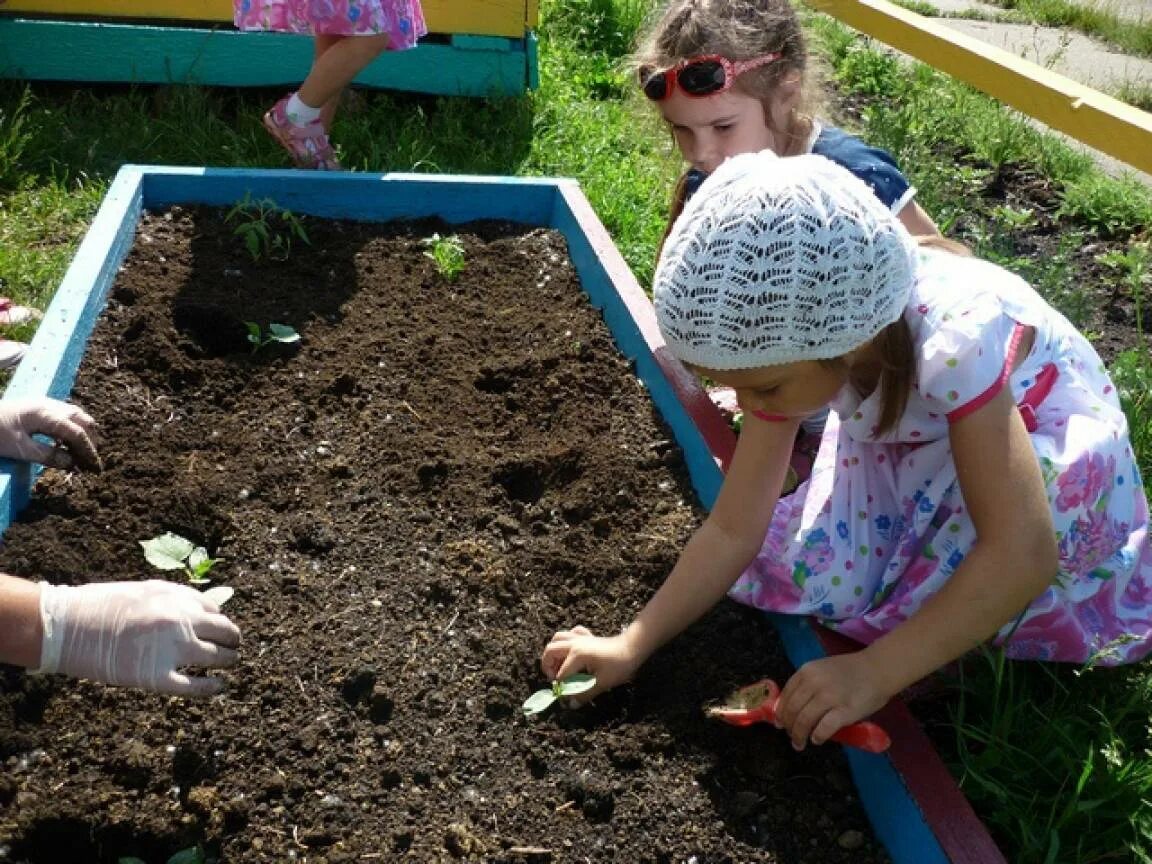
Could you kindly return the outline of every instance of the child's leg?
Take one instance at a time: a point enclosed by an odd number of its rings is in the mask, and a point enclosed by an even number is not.
[[[336,109],[339,98],[344,89],[362,70],[387,49],[391,37],[387,34],[370,36],[316,36],[315,57],[311,71],[297,92],[298,98],[307,105],[322,109],[321,118],[330,120]]]
[[[344,92],[344,87],[337,94],[324,103],[321,109],[320,120],[326,129],[330,129]],[[321,34],[314,37],[314,54],[313,67],[319,58],[338,42],[347,37]]]

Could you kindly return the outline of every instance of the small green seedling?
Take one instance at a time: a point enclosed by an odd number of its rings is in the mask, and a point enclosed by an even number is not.
[[[167,859],[166,864],[208,864],[208,859],[200,845],[179,851]],[[144,860],[137,857],[127,856],[118,858],[118,864],[147,864]]]
[[[293,343],[299,341],[301,337],[291,326],[277,323],[269,323],[267,333],[255,322],[245,322],[248,332],[247,339],[252,345],[252,353],[256,353],[262,348],[274,342],[283,343]]]
[[[577,673],[563,680],[555,680],[549,688],[542,689],[534,693],[523,703],[522,710],[525,715],[533,715],[548,709],[553,703],[562,698],[579,694],[593,689],[596,685],[596,678],[592,675],[585,673]]]
[[[205,548],[197,546],[191,541],[170,532],[146,541],[140,541],[146,560],[155,567],[162,570],[184,570],[191,585],[204,585],[211,581],[208,574],[219,559],[210,559]]]
[[[456,235],[451,235],[444,237],[435,232],[431,237],[424,238],[422,242],[429,248],[425,251],[424,255],[434,261],[438,272],[449,281],[454,281],[465,266],[465,251],[462,240]]]
[[[290,254],[294,237],[307,245],[310,241],[298,217],[289,210],[280,208],[272,198],[253,200],[249,193],[226,214],[225,221],[229,224],[235,224],[234,234],[242,238],[249,253],[255,262],[263,258],[281,261],[287,260]]]

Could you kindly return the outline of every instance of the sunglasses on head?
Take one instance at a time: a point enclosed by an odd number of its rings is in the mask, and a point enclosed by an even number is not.
[[[780,58],[781,54],[777,52],[746,60],[732,61],[720,55],[707,55],[690,58],[669,69],[657,72],[651,67],[640,67],[639,72],[640,84],[646,96],[652,101],[661,101],[669,96],[677,83],[687,96],[704,97],[721,93],[730,88],[737,77],[745,72],[768,64]]]

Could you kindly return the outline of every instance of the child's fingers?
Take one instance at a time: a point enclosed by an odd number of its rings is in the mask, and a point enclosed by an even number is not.
[[[794,749],[803,750],[812,735],[813,731],[829,714],[829,707],[825,700],[818,698],[811,698],[797,714],[789,729]]]
[[[819,745],[826,742],[841,729],[845,727],[852,720],[846,712],[838,708],[833,708],[823,714],[812,730],[809,737],[813,744]]]

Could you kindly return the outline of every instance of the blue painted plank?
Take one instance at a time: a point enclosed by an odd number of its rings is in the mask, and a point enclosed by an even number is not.
[[[526,178],[504,180],[460,175],[451,176],[398,173],[321,172],[300,170],[156,168],[143,173],[143,196],[146,207],[160,208],[179,203],[229,206],[249,195],[254,198],[272,198],[280,207],[317,216],[372,221],[439,216],[452,223],[488,218],[542,225],[550,218],[556,193],[554,181]]]
[[[87,341],[122,260],[130,248],[141,209],[180,203],[230,204],[246,196],[272,197],[282,206],[313,215],[376,220],[438,215],[451,222],[495,218],[554,228],[565,234],[573,264],[593,304],[601,310],[621,350],[635,361],[637,371],[683,448],[696,490],[707,507],[712,504],[722,479],[718,466],[654,358],[612,275],[619,253],[603,249],[604,227],[595,222],[596,238],[589,238],[586,214],[592,211],[572,180],[540,178],[501,178],[331,173],[279,170],[125,166],[118,174],[48,310],[27,355],[9,385],[4,398],[40,395],[66,396],[70,390]],[[878,836],[896,864],[946,864],[947,859],[887,757],[848,750],[848,758],[863,803]],[[794,666],[823,655],[823,649],[803,618],[772,615]],[[0,530],[4,529],[26,499],[30,478],[27,471],[7,464],[0,473]],[[578,195],[582,213],[576,213],[569,204]]]
[[[19,79],[250,86],[296,86],[306,75],[312,60],[312,38],[293,34],[240,32],[228,27],[202,28],[0,17],[0,76]],[[428,42],[408,51],[386,52],[363,71],[354,82],[358,85],[392,90],[479,97],[519,95],[538,74],[528,66],[529,57],[524,40],[489,37],[468,37],[463,48]]]

